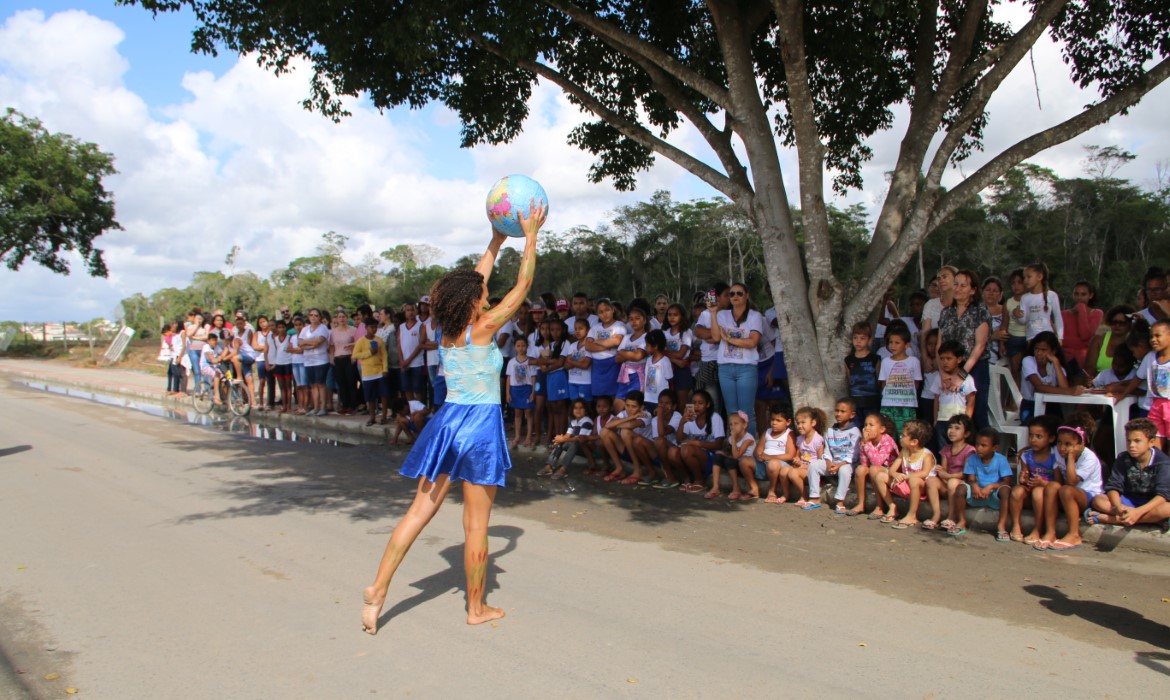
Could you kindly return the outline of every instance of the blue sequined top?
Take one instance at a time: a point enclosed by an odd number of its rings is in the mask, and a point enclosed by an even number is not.
[[[446,401],[455,404],[500,404],[500,372],[503,366],[503,358],[496,343],[492,342],[484,346],[471,345],[471,325],[466,331],[465,346],[447,347],[440,347],[440,358],[446,380],[447,390]]]

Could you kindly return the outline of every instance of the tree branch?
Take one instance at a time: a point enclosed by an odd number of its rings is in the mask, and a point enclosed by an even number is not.
[[[999,154],[953,189],[940,196],[936,187],[932,194],[925,191],[922,198],[930,203],[917,208],[903,233],[875,267],[875,273],[867,279],[845,310],[846,323],[868,308],[869,301],[881,294],[929,233],[943,223],[958,207],[993,183],[1015,166],[1043,150],[1072,139],[1138,103],[1142,97],[1170,77],[1170,59],[1164,59],[1147,72],[1144,80],[1101,101],[1065,121],[1023,139]]]
[[[720,173],[710,166],[653,134],[643,126],[610,109],[585,89],[551,67],[526,58],[520,58],[505,53],[499,45],[486,37],[478,35],[468,37],[487,52],[547,79],[578,100],[585,108],[629,138],[673,161],[734,201],[740,198],[748,198],[752,193],[726,175]]]
[[[699,108],[686,98],[675,82],[658,66],[645,59],[634,56],[633,60],[639,63],[647,73],[660,93],[673,107],[693,124],[717,155],[731,180],[749,190],[751,186],[747,176],[747,171],[731,146],[732,131],[728,129],[718,129]]]
[[[1104,123],[1119,113],[1137,104],[1144,95],[1170,77],[1170,58],[1163,60],[1152,68],[1141,82],[1123,90],[1099,102],[1073,117],[1018,142],[995,157],[956,187],[940,197],[929,220],[928,229],[936,227],[952,214],[964,200],[977,194],[1004,175],[1013,167],[1043,150],[1067,141],[1094,127]]]
[[[831,254],[824,197],[824,147],[821,141],[815,113],[815,99],[810,88],[806,49],[804,41],[803,4],[800,0],[773,0],[773,5],[779,24],[779,36],[787,86],[789,111],[795,140],[799,165],[800,196],[804,228],[805,248],[804,255],[811,285],[819,287],[821,281],[833,282]],[[815,288],[809,296],[819,300],[830,296]]]
[[[730,97],[725,89],[677,60],[664,51],[598,17],[594,14],[571,2],[564,0],[543,0],[546,4],[564,13],[591,32],[601,40],[628,56],[644,58],[725,109],[730,107]]]

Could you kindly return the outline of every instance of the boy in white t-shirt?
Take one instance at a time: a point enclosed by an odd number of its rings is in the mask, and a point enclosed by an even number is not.
[[[890,359],[881,362],[878,379],[882,394],[881,403],[882,412],[891,417],[899,434],[905,422],[917,418],[918,398],[922,377],[921,366],[918,359],[909,355],[907,350],[911,335],[907,329],[895,326],[887,331],[887,346],[891,353]]]
[[[976,399],[976,386],[973,378],[959,369],[967,353],[962,344],[953,340],[942,342],[937,352],[938,373],[932,373],[932,384],[929,391],[935,395],[933,415],[934,436],[935,442],[931,447],[936,451],[950,444],[947,434],[950,418],[959,414],[965,414],[973,419]]]

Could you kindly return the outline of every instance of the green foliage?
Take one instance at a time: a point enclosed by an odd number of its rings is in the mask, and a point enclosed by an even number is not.
[[[28,258],[57,273],[69,274],[69,263],[61,254],[74,250],[83,258],[89,275],[105,277],[107,272],[101,249],[94,247],[96,239],[107,231],[122,228],[115,219],[113,197],[103,186],[102,179],[115,173],[113,156],[100,150],[96,144],[82,142],[66,134],[48,132],[38,119],[24,116],[9,107],[0,122],[0,259],[10,270],[18,270]]]

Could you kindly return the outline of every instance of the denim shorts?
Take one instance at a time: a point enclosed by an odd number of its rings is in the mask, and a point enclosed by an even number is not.
[[[313,366],[304,365],[307,383],[309,385],[325,385],[328,372],[330,367],[327,363]]]
[[[292,374],[295,383],[297,387],[308,386],[308,376],[304,363],[292,363],[291,366]]]

